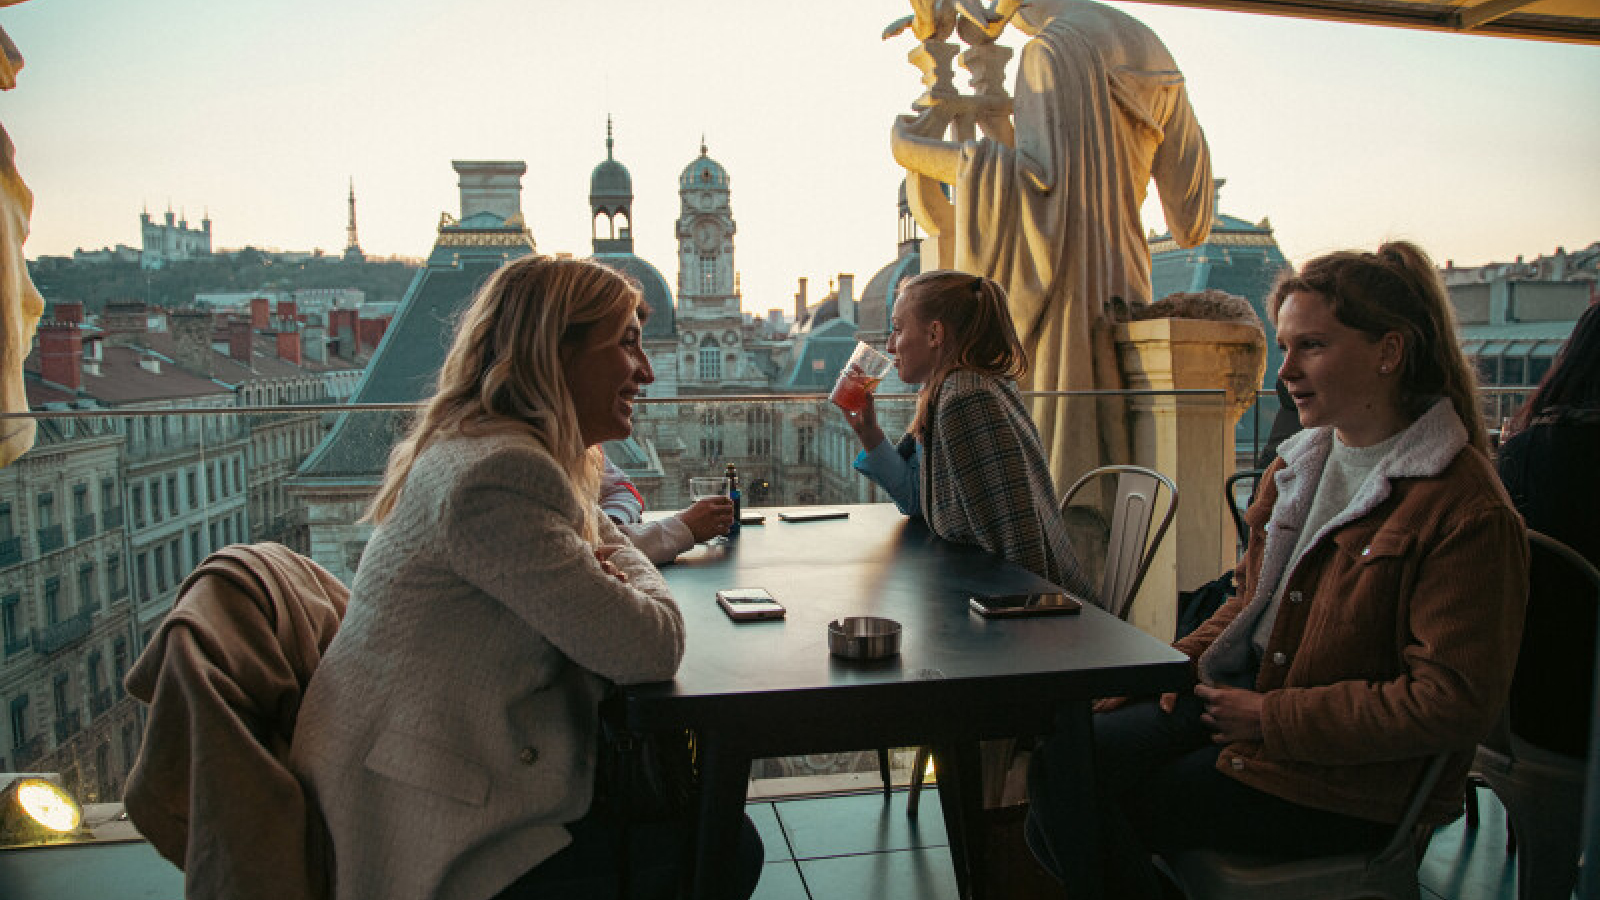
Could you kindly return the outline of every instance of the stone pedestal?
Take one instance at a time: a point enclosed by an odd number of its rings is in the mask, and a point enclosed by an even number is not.
[[[1218,576],[1236,562],[1236,537],[1223,494],[1223,483],[1234,467],[1234,425],[1254,400],[1265,349],[1261,328],[1253,323],[1168,318],[1139,321],[1116,326],[1118,358],[1130,391],[1206,390],[1215,393],[1133,396],[1129,403],[1134,463],[1154,468],[1173,479],[1179,490],[1179,511],[1133,603],[1128,621],[1160,639],[1172,640],[1176,621],[1176,600],[1179,590],[1191,590]]]

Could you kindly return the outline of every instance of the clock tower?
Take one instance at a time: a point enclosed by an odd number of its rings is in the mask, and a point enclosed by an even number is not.
[[[712,391],[765,385],[765,381],[751,363],[744,346],[746,337],[734,262],[733,237],[736,231],[730,205],[730,179],[724,167],[709,157],[703,140],[699,154],[680,175],[680,213],[676,223],[679,252],[677,325],[680,337],[680,388]]]

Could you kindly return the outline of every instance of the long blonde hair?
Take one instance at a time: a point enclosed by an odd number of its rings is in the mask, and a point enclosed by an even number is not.
[[[586,343],[595,325],[618,311],[640,308],[640,292],[618,272],[588,260],[530,256],[505,264],[488,278],[462,316],[450,350],[440,370],[437,389],[406,436],[391,451],[384,480],[364,519],[380,523],[392,512],[416,458],[435,441],[458,435],[522,434],[549,453],[568,474],[574,494],[585,514],[583,533],[593,543],[597,538],[593,509],[600,478],[599,450],[584,446],[575,409],[562,373],[561,348]]]
[[[1456,322],[1446,289],[1433,262],[1419,246],[1402,240],[1382,244],[1376,252],[1338,251],[1308,261],[1298,273],[1284,272],[1268,297],[1269,313],[1275,322],[1282,303],[1294,292],[1314,293],[1326,299],[1335,318],[1345,326],[1362,332],[1375,342],[1390,331],[1400,334],[1404,346],[1398,383],[1401,411],[1414,422],[1440,397],[1449,398],[1475,449],[1488,453],[1487,432],[1478,407],[1476,378],[1456,339]]]
[[[1014,328],[1004,289],[990,278],[953,270],[935,270],[912,277],[903,287],[895,308],[926,323],[941,322],[944,330],[942,350],[919,394],[911,433],[924,437],[930,405],[944,379],[957,370],[973,370],[1016,381],[1026,374],[1029,362]]]

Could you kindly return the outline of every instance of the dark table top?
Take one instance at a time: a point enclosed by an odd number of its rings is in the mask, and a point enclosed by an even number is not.
[[[888,504],[842,506],[849,518],[809,522],[783,522],[771,508],[764,525],[745,525],[738,540],[698,546],[661,570],[685,614],[688,636],[686,657],[675,681],[627,688],[636,724],[730,722],[730,716],[781,717],[791,709],[811,711],[830,701],[863,713],[884,702],[952,704],[1025,696],[1033,703],[1178,689],[1188,681],[1186,660],[1167,645],[1092,606],[1075,615],[1001,620],[983,618],[967,609],[970,595],[1050,591],[1052,584],[977,548],[944,542]],[[832,619],[855,615],[883,616],[903,623],[901,654],[875,663],[842,659],[828,653],[827,626]],[[786,620],[735,623],[726,617],[714,599],[717,589],[765,587],[788,609]]]

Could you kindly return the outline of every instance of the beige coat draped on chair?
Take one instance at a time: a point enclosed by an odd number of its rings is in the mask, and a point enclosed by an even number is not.
[[[286,762],[303,691],[343,616],[349,592],[321,566],[276,543],[229,546],[209,556],[184,582],[177,602],[125,679],[128,692],[151,705],[144,738],[123,798],[128,815],[154,847],[185,872],[186,898],[285,900],[326,897],[330,870],[322,821]]]

